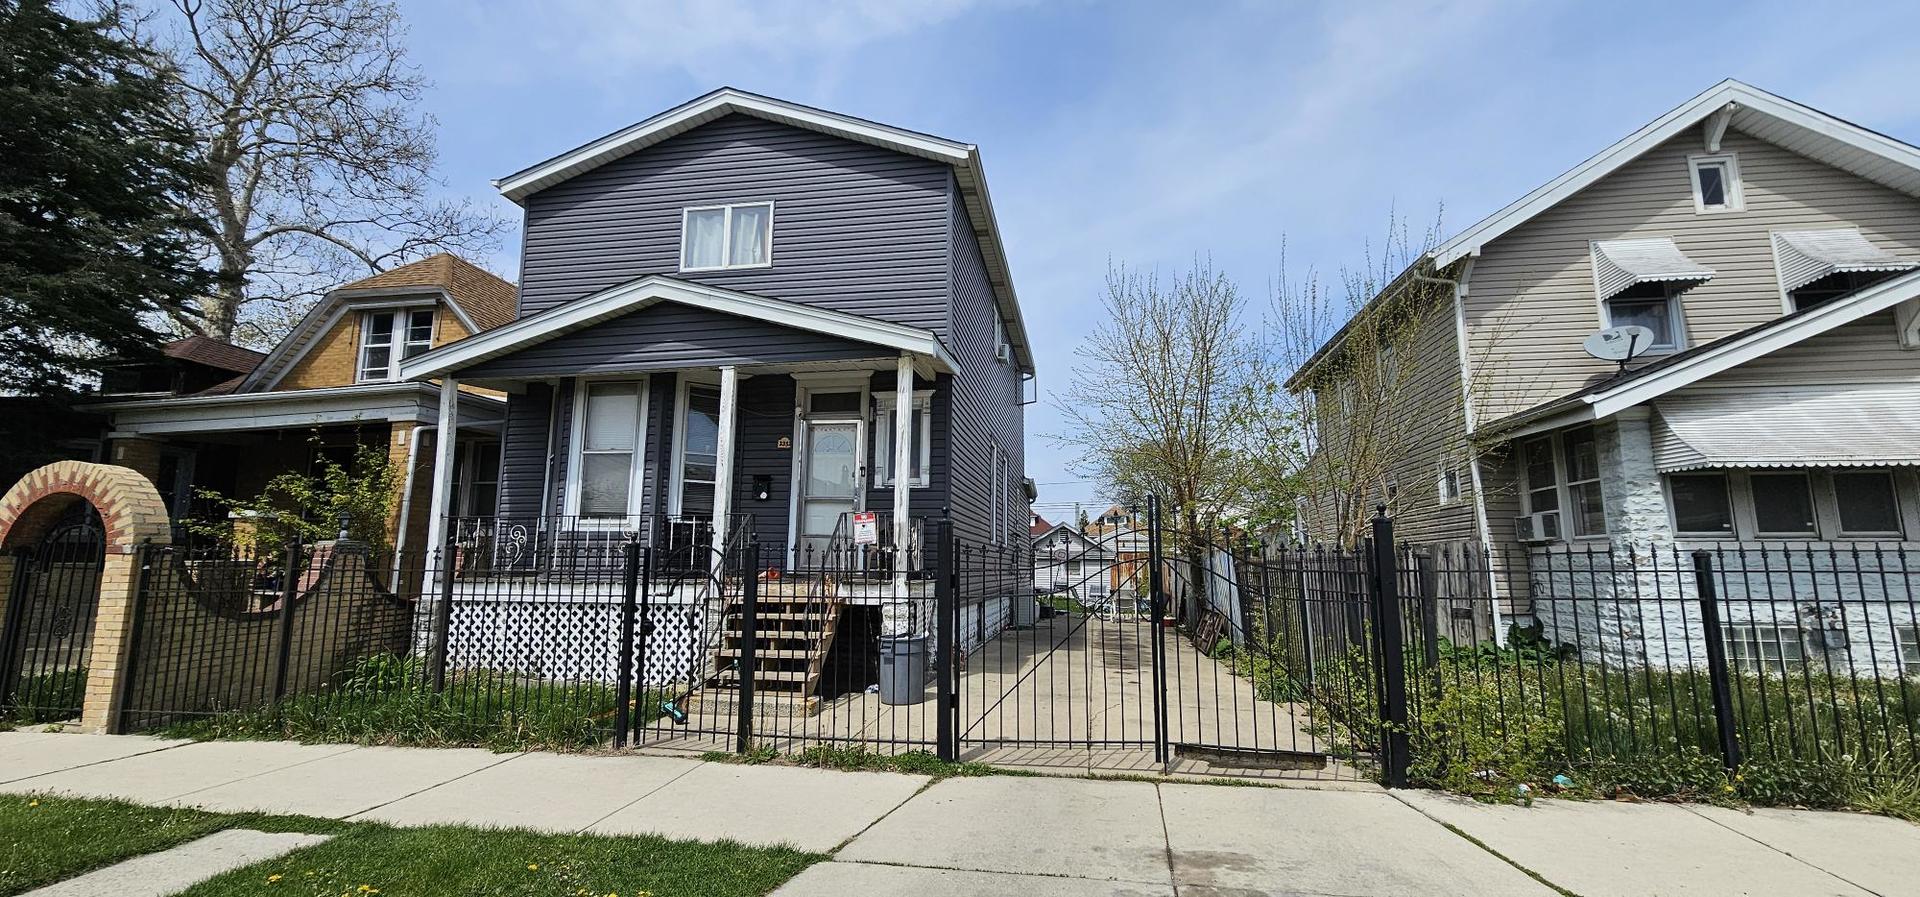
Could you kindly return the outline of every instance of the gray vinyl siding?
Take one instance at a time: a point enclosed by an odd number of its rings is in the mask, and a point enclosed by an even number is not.
[[[545,383],[529,384],[525,392],[508,396],[502,433],[501,470],[498,505],[498,514],[503,517],[541,516],[540,503],[545,477],[549,446],[549,427],[554,390]]]
[[[977,238],[959,202],[955,202],[951,225],[954,264],[950,310],[951,348],[958,367],[951,393],[951,515],[957,538],[976,543],[1023,545],[1027,544],[1028,508],[1019,484],[1024,476],[1024,409],[1021,402],[1018,366],[995,359],[993,318],[998,312]],[[1004,484],[1009,510],[1003,531],[995,532],[992,518],[995,444],[1007,455],[1009,472]]]
[[[752,515],[756,541],[762,546],[762,564],[775,565],[785,554],[788,538],[794,459],[794,448],[779,448],[780,439],[791,439],[795,432],[795,382],[790,376],[775,376],[756,376],[742,381],[739,388],[735,447],[733,507],[737,513]],[[771,477],[771,491],[767,501],[756,500],[751,489],[755,475]]]
[[[1713,214],[1695,213],[1687,155],[1704,153],[1701,130],[1692,128],[1486,246],[1474,265],[1466,309],[1475,378],[1486,386],[1475,394],[1482,424],[1574,390],[1613,368],[1584,354],[1581,340],[1602,326],[1589,260],[1589,240],[1670,236],[1687,256],[1717,271],[1713,279],[1681,296],[1686,335],[1693,346],[1734,333],[1783,314],[1770,236],[1770,230],[1857,226],[1872,243],[1902,255],[1920,257],[1920,201],[1736,131],[1727,132],[1721,150],[1737,155],[1745,211]]]
[[[946,232],[951,195],[948,165],[747,116],[732,114],[527,197],[519,298],[522,317],[648,274],[661,274],[927,329],[945,335],[948,280]],[[771,267],[728,271],[679,272],[683,208],[760,201],[775,202]]]
[[[860,342],[802,331],[769,322],[673,303],[664,303],[614,318],[473,366],[461,372],[467,378],[550,376],[556,374],[608,374],[674,370],[688,368],[885,358],[897,356],[895,351]]]

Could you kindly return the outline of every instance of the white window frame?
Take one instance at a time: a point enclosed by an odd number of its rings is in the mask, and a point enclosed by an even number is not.
[[[690,272],[767,268],[773,266],[774,254],[773,237],[775,209],[775,203],[770,200],[751,202],[685,207],[682,216],[682,231],[679,255],[679,271]],[[735,209],[763,207],[767,210],[765,233],[766,252],[764,261],[750,264],[732,264],[725,261],[732,258],[731,247],[733,233],[732,219]],[[721,256],[722,264],[711,266],[692,266],[688,264],[688,225],[692,212],[723,210]]]
[[[1731,153],[1688,155],[1689,177],[1696,214],[1715,214],[1744,211],[1744,194],[1736,155]],[[1700,176],[1700,169],[1712,166],[1724,166],[1725,203],[1716,207],[1705,204]]]
[[[892,467],[894,455],[892,439],[896,424],[893,417],[898,393],[882,392],[874,394],[875,412],[871,441],[872,465],[878,476],[874,478],[877,488],[891,488],[894,484]],[[920,428],[919,475],[909,481],[909,488],[927,487],[930,483],[932,390],[915,390],[912,397],[914,409],[921,412]]]
[[[1564,476],[1561,464],[1561,454],[1557,436],[1547,435],[1536,438],[1520,441],[1517,460],[1518,473],[1522,486],[1523,508],[1528,515],[1551,512],[1562,514],[1561,531],[1565,533],[1566,498],[1562,488]],[[1551,461],[1553,480],[1551,487],[1534,485],[1529,479],[1530,472],[1526,456],[1527,446],[1542,443],[1546,445]],[[1534,494],[1540,492],[1545,492],[1550,489],[1554,492],[1558,505],[1551,509],[1534,508]]]
[[[718,390],[720,385],[717,373],[711,377],[696,373],[682,372],[677,385],[672,449],[671,454],[671,482],[667,514],[677,517],[682,514],[685,464],[685,438],[688,431],[687,418],[690,408],[690,389],[695,386]],[[719,486],[716,479],[715,486],[717,499]]]
[[[1669,326],[1671,343],[1654,343],[1645,350],[1654,353],[1666,353],[1677,352],[1688,345],[1688,340],[1682,296],[1690,287],[1681,286],[1678,282],[1668,281],[1662,283],[1668,310]],[[1617,295],[1599,300],[1600,319],[1603,329],[1619,326],[1614,320],[1613,303],[1623,297]],[[1653,303],[1654,298],[1624,300],[1630,302]]]
[[[1463,497],[1462,479],[1457,465],[1443,461],[1439,466],[1436,477],[1436,493],[1439,505],[1448,506],[1461,502]]]
[[[637,524],[643,499],[642,490],[648,445],[647,429],[650,395],[650,382],[647,377],[615,376],[577,378],[573,391],[564,512],[579,528],[630,528]],[[590,383],[631,382],[637,386],[637,428],[631,468],[626,516],[612,516],[585,518],[580,515],[582,456],[586,404]]]
[[[1807,662],[1806,648],[1799,626],[1792,624],[1745,622],[1728,624],[1724,635],[1730,664],[1738,669],[1785,675]],[[1796,647],[1798,656],[1790,658],[1786,656],[1786,646],[1790,644]],[[1765,648],[1770,644],[1775,646],[1777,657],[1767,658]]]
[[[406,348],[418,345],[423,352],[431,349],[439,321],[437,310],[433,305],[366,309],[362,311],[356,350],[355,383],[392,382],[398,379],[401,362],[407,357]],[[389,313],[393,315],[387,333],[388,362],[384,373],[370,377],[367,356],[369,350],[377,347],[369,341],[374,334],[373,323],[376,316]],[[425,341],[409,339],[413,314],[424,312],[429,315],[428,335]]]
[[[1561,526],[1563,533],[1571,533],[1574,538],[1582,539],[1603,538],[1609,534],[1611,522],[1608,518],[1602,485],[1601,512],[1602,528],[1596,532],[1577,532],[1577,528],[1583,518],[1579,511],[1575,488],[1589,484],[1600,486],[1603,481],[1601,451],[1598,429],[1590,426],[1576,427],[1555,435],[1561,444],[1556,446],[1561,466],[1559,472],[1562,508]],[[1592,434],[1595,458],[1595,470],[1591,478],[1575,480],[1572,469],[1573,453],[1565,446],[1566,438],[1577,431],[1586,431]]]
[[[1011,349],[1006,336],[1005,322],[995,308],[993,315],[993,329],[996,360],[1006,363],[1011,361]]]

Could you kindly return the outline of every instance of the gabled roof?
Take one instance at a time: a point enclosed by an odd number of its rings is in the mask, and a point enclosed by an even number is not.
[[[400,378],[414,380],[458,373],[462,369],[661,302],[672,302],[770,322],[802,331],[832,335],[931,358],[949,372],[957,368],[951,356],[932,332],[843,312],[657,275],[651,275],[563,304],[505,326],[453,342],[401,362]]]
[[[1662,358],[1647,365],[1507,417],[1481,429],[1486,433],[1509,437],[1586,420],[1604,418],[1872,314],[1892,309],[1904,302],[1920,302],[1920,271],[1912,271],[1816,306],[1794,312],[1722,338]]]
[[[515,285],[456,255],[444,252],[337,287],[333,292],[341,294],[387,292],[414,287],[438,287],[481,329],[490,329],[512,321],[516,315],[517,291]]]
[[[492,329],[513,320],[517,311],[517,289],[513,284],[451,253],[441,253],[340,286],[324,296],[234,389],[237,393],[269,389],[291,370],[320,337],[329,332],[351,306],[393,299],[431,295],[457,317],[470,334]]]
[[[1908,144],[1736,80],[1727,79],[1663,115],[1584,162],[1441,244],[1429,254],[1440,269],[1462,258],[1477,254],[1484,246],[1610,174],[1655,147],[1695,126],[1707,124],[1708,142],[1715,145],[1728,127],[1904,193],[1920,197],[1920,149]]]
[[[725,87],[492,182],[502,195],[518,204],[541,190],[730,114],[747,115],[944,163],[953,168],[967,214],[981,248],[996,301],[1023,370],[1033,369],[1032,355],[977,146]]]
[[[162,348],[162,353],[167,357],[241,374],[251,372],[265,357],[263,353],[209,337],[194,335],[166,343]]]

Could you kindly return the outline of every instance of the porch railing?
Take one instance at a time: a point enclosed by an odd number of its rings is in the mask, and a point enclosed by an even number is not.
[[[841,513],[834,531],[824,548],[803,548],[795,560],[799,569],[828,569],[848,577],[882,579],[893,577],[902,567],[910,578],[926,577],[932,573],[927,550],[925,517],[910,517],[905,546],[896,544],[895,516],[889,511],[875,511],[870,542],[854,513]]]
[[[610,518],[571,516],[505,517],[458,517],[449,521],[455,576],[461,579],[535,574],[562,577],[594,577],[622,569],[627,544],[636,543],[650,551],[658,568],[698,572],[709,571],[723,553],[728,567],[737,566],[738,547],[753,538],[753,516],[739,513],[728,517],[727,544],[716,554],[712,516],[657,514]]]

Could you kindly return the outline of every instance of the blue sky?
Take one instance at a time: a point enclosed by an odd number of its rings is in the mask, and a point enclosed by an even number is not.
[[[1073,349],[1090,326],[1110,262],[1172,271],[1203,255],[1238,282],[1256,310],[1267,302],[1284,247],[1291,274],[1361,265],[1395,211],[1420,228],[1441,212],[1448,232],[1467,226],[1721,79],[1733,76],[1911,142],[1920,142],[1919,4],[1697,3],[1027,3],[996,0],[811,0],[801,3],[556,0],[535,6],[478,0],[404,0],[414,58],[435,85],[424,104],[441,122],[441,173],[451,192],[471,197],[518,221],[517,208],[496,196],[488,181],[726,84],[980,145],[1037,359],[1043,402],[1029,408],[1028,473],[1041,483],[1041,510],[1058,520],[1063,505],[1098,498],[1045,435],[1059,426],[1046,397],[1070,377]],[[518,232],[488,265],[515,275]]]

